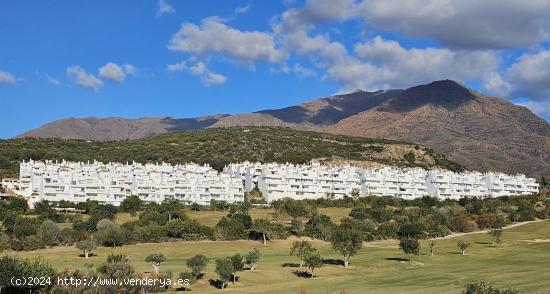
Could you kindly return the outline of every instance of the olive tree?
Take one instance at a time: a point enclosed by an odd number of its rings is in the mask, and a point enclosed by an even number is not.
[[[465,255],[465,251],[469,248],[471,244],[468,242],[462,241],[464,240],[460,240],[457,242],[457,246],[461,252],[462,255]]]
[[[261,218],[257,219],[255,219],[252,225],[252,230],[262,235],[262,245],[266,245],[267,238],[271,228],[271,224],[269,220]]]
[[[344,267],[348,267],[349,262],[352,256],[356,255],[362,247],[364,236],[362,232],[351,226],[349,226],[344,223],[337,227],[336,227],[331,236],[331,240],[332,248],[336,251],[343,255],[344,259]]]
[[[290,256],[294,255],[300,259],[300,269],[301,269],[304,263],[306,256],[315,250],[315,249],[309,241],[302,240],[302,241],[294,241],[290,250]]]
[[[408,255],[408,259],[409,263],[412,263],[412,255],[418,255],[420,250],[420,244],[417,238],[402,238],[400,241],[399,245],[401,249],[404,253]]]
[[[87,259],[92,252],[97,246],[96,242],[94,240],[88,239],[87,240],[83,240],[77,243],[76,244],[76,248],[77,248],[83,251],[84,255],[85,258]]]
[[[233,280],[233,284],[235,284],[237,275],[235,274],[238,272],[243,270],[244,268],[244,261],[242,256],[238,253],[230,257],[233,267],[233,274],[232,272]]]
[[[436,246],[437,245],[435,240],[430,240],[429,244],[430,252],[430,256],[434,256],[434,250]]]
[[[155,273],[159,273],[160,271],[160,263],[165,261],[166,259],[166,257],[161,253],[153,253],[146,257],[145,261],[147,262],[151,262],[152,265]]]
[[[233,263],[229,257],[225,257],[227,258],[219,258],[215,260],[216,266],[215,271],[218,275],[222,284],[221,285],[222,291],[227,283],[231,278],[234,271],[233,267]]]
[[[250,270],[253,271],[256,267],[256,266],[259,261],[261,257],[261,255],[260,251],[256,248],[253,248],[255,249],[251,251],[247,254],[246,259],[246,265],[247,263],[250,267]]]
[[[187,260],[186,265],[191,269],[191,273],[195,276],[196,279],[198,279],[202,272],[206,267],[208,263],[208,260],[204,255],[198,254]]]
[[[306,255],[304,261],[305,266],[310,269],[311,273],[311,277],[314,277],[314,270],[323,266],[323,260],[320,254],[317,250],[313,250]]]

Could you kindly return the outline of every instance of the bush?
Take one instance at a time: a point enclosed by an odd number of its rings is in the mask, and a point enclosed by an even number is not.
[[[32,236],[27,236],[23,238],[22,243],[23,241],[23,249],[26,250],[35,250],[39,249],[44,248],[44,245],[41,239],[34,235],[30,235]]]
[[[40,223],[39,219],[34,218],[30,218],[21,216],[17,216],[14,224],[13,225],[13,233],[16,238],[23,239],[23,238],[28,236],[35,235],[38,227],[39,227]]]
[[[243,224],[240,222],[231,218],[223,217],[218,223],[215,228],[214,233],[214,238],[217,240],[235,240],[242,239],[246,238],[245,228]]]

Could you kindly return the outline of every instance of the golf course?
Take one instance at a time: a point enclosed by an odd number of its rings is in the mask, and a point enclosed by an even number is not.
[[[110,253],[121,253],[126,255],[137,272],[149,273],[152,265],[144,260],[150,253],[163,253],[167,260],[160,265],[161,272],[173,271],[175,278],[179,272],[186,271],[185,260],[197,254],[205,255],[210,260],[203,277],[189,288],[199,293],[218,293],[222,292],[209,282],[216,279],[214,259],[239,253],[243,255],[257,247],[261,252],[261,258],[254,271],[246,270],[237,273],[238,279],[235,284],[230,283],[223,292],[234,293],[460,293],[467,282],[486,281],[494,287],[503,288],[513,287],[521,293],[550,293],[550,273],[547,268],[550,257],[550,221],[538,221],[516,225],[503,230],[501,245],[494,246],[490,235],[485,232],[475,232],[436,240],[433,257],[429,253],[429,240],[421,241],[420,255],[412,257],[412,263],[408,263],[408,258],[400,249],[396,240],[365,242],[359,253],[352,258],[348,268],[344,268],[340,263],[341,256],[332,249],[329,242],[308,239],[320,252],[325,265],[314,272],[314,278],[305,278],[297,275],[299,259],[288,254],[292,243],[299,239],[295,237],[268,242],[265,246],[257,241],[212,241],[149,243],[116,247],[98,247],[88,260],[80,256],[81,252],[74,247],[63,246],[46,249],[17,253],[20,257],[40,258],[53,265],[57,270],[70,269],[84,269],[88,266],[99,267]],[[457,246],[459,240],[470,242],[470,246],[463,256]]]

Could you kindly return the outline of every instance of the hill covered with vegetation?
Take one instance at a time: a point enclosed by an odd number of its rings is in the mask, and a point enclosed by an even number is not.
[[[0,141],[0,176],[17,176],[19,161],[32,159],[37,160],[101,161],[132,162],[157,162],[180,163],[185,162],[210,163],[215,169],[222,169],[225,163],[247,161],[303,163],[313,160],[334,163],[351,163],[364,166],[384,164],[403,166],[416,166],[428,168],[438,167],[454,170],[462,170],[463,166],[449,160],[443,155],[434,153],[431,149],[407,142],[336,135],[277,127],[234,127],[230,128],[215,128],[162,134],[142,139],[105,142],[67,139],[39,138],[19,138]]]

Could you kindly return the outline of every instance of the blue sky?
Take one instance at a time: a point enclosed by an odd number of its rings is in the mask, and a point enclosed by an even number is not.
[[[331,94],[363,89],[402,88],[445,78],[458,80],[482,92],[505,98],[528,107],[546,119],[550,119],[550,21],[550,1],[507,1],[505,5],[495,0],[479,1],[467,0],[451,3],[433,0],[397,1],[390,0],[292,1],[81,1],[21,1],[0,1],[0,99],[3,111],[0,117],[0,138],[8,138],[53,120],[69,117],[107,116],[137,117],[156,116],[190,117],[218,113],[236,113],[288,106]]]

